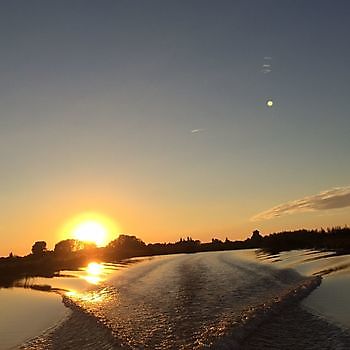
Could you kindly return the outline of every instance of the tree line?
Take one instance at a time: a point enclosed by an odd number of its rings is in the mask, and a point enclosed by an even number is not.
[[[274,254],[282,251],[296,249],[316,249],[333,250],[339,253],[350,253],[350,227],[334,227],[329,229],[311,230],[304,229],[293,231],[285,231],[262,236],[258,230],[254,231],[250,237],[242,241],[221,240],[217,238],[212,238],[211,242],[202,242],[191,237],[182,238],[174,243],[146,243],[136,236],[123,234],[113,240],[105,247],[98,247],[94,244],[72,239],[66,239],[57,243],[53,250],[48,250],[46,242],[42,240],[33,243],[31,253],[23,257],[14,256],[11,252],[8,257],[0,258],[0,282],[3,283],[18,278],[29,276],[52,276],[61,270],[72,270],[83,266],[93,259],[98,261],[115,262],[128,258],[146,256],[185,253],[191,253],[255,248],[259,248]]]

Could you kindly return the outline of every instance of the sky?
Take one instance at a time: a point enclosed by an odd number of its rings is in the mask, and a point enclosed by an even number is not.
[[[0,22],[0,255],[28,253],[35,240],[46,240],[49,249],[71,234],[62,228],[71,220],[85,212],[97,212],[115,222],[115,237],[120,233],[134,234],[148,242],[174,241],[187,236],[206,241],[212,238],[245,239],[256,228],[263,234],[297,228],[316,228],[349,224],[350,204],[349,117],[350,49],[348,42],[350,31],[350,3],[346,0],[243,0],[217,1],[197,0],[156,1],[116,0],[59,0],[6,0],[1,3]],[[272,107],[267,106],[268,99],[274,102]]]

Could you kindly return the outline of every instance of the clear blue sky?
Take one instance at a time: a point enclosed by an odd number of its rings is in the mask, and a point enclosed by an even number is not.
[[[349,224],[350,122],[349,109],[350,63],[350,3],[346,1],[299,0],[185,1],[62,1],[10,0],[1,2],[0,21],[0,255],[13,252],[26,253],[34,240],[46,239],[50,246],[63,237],[60,228],[66,221],[82,212],[96,211],[114,219],[122,232],[137,234],[146,241],[171,241],[189,235],[204,241],[212,237],[237,239],[246,237],[256,227],[264,233],[291,228]],[[294,205],[290,202],[306,198],[309,206]],[[264,104],[269,97],[275,105],[270,109]],[[270,215],[270,209],[279,205],[276,215]],[[323,201],[331,198],[333,207]],[[271,72],[263,72],[265,64]],[[315,205],[315,198],[323,204]]]

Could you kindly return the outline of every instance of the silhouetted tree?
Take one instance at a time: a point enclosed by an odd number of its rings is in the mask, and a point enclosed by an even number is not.
[[[87,250],[92,250],[97,248],[97,247],[96,243],[92,242],[81,242],[80,249]]]
[[[126,235],[121,233],[118,238],[110,242],[107,247],[109,254],[119,259],[121,258],[145,255],[146,251],[146,244],[140,239],[135,236]]]
[[[47,245],[45,241],[37,241],[33,244],[32,249],[32,254],[35,255],[43,255],[46,250],[47,250],[46,247]]]
[[[55,245],[54,250],[55,254],[62,255],[67,254],[71,254],[71,253],[83,248],[83,244],[81,241],[73,239],[67,239],[59,242]]]
[[[257,240],[261,240],[262,238],[262,236],[261,236],[259,231],[258,230],[254,230],[252,234],[251,239],[257,241]]]

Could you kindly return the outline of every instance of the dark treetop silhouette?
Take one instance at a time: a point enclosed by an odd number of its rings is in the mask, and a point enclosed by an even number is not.
[[[259,248],[271,253],[277,253],[281,251],[296,249],[312,249],[331,250],[338,254],[350,254],[350,227],[335,227],[330,229],[286,231],[263,236],[256,229],[250,238],[243,241],[230,241],[227,237],[225,241],[214,238],[209,243],[203,243],[190,237],[185,238],[173,243],[153,243],[147,244],[135,236],[122,234],[105,247],[98,248],[95,244],[88,243],[73,239],[67,239],[57,243],[53,251],[47,250],[46,241],[38,241],[33,244],[31,254],[23,257],[15,256],[11,253],[6,257],[0,258],[0,284],[4,286],[10,286],[14,280],[25,277],[34,276],[53,276],[61,270],[73,270],[85,265],[93,259],[100,261],[114,262],[133,257],[183,253],[192,253],[212,251]]]

